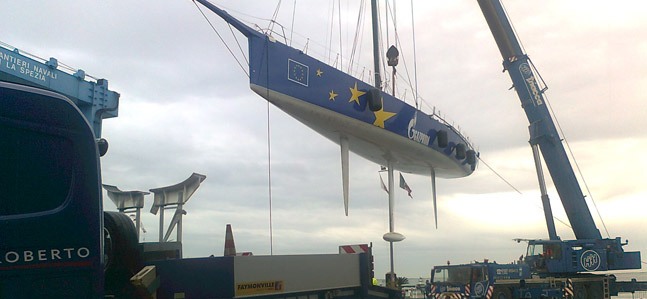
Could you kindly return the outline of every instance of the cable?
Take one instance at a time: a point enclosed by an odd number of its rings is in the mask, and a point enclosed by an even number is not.
[[[279,0],[276,7],[271,19],[270,20],[270,24],[268,27],[269,30],[272,31],[273,31],[273,26],[275,23],[275,21],[277,18],[278,13],[280,9],[281,4],[281,0]]]
[[[270,241],[270,255],[273,255],[273,241],[272,208],[272,192],[271,159],[271,141],[270,110],[269,91],[270,93],[269,87],[266,88],[267,110],[267,147],[268,169],[268,188],[269,210],[269,219]],[[267,67],[269,67],[269,51],[265,51],[266,55]],[[269,82],[269,73],[268,71],[266,77],[267,82]]]
[[[269,209],[269,219],[270,241],[270,255],[273,255],[273,229],[272,222],[273,224],[272,217],[272,197],[271,162],[271,137],[270,114],[270,103],[268,99],[267,104],[267,146],[268,168],[268,187]],[[269,88],[268,93],[269,95]]]
[[[294,23],[296,11],[296,5],[297,1],[295,0],[294,0],[293,5],[292,19],[290,31],[290,45],[289,43],[290,47],[293,39],[294,27]]]
[[[518,194],[523,195],[523,193],[519,190],[507,180],[500,174],[497,172],[479,156],[477,156],[477,157],[482,164],[483,164],[498,177],[503,181],[511,188],[517,192]],[[554,219],[566,226],[570,228],[572,228],[568,223],[562,220],[557,217],[553,216]],[[539,208],[542,209],[544,208]]]
[[[415,85],[414,102],[416,106],[416,109],[419,109],[418,98],[418,89],[417,70],[417,66],[416,47],[415,30],[413,2],[413,0],[411,0],[411,11],[412,33],[413,44],[414,66],[414,83]]]
[[[356,28],[355,35],[353,41],[352,51],[351,52],[349,61],[348,70],[347,72],[351,74],[354,63],[353,63],[355,55],[357,51],[357,50],[358,43],[361,47],[361,44],[359,41],[361,36],[364,36],[359,34],[362,30],[360,29],[363,28],[363,19],[365,8],[365,1],[363,0],[360,3],[360,7],[358,15]],[[361,48],[360,48],[359,52],[361,52]]]
[[[503,181],[511,188],[517,192],[518,194],[522,195],[524,194],[508,181],[501,175],[497,172],[488,164],[479,156],[478,158],[481,162],[482,163],[496,175]]]
[[[339,0],[338,1],[339,12],[338,16],[339,34],[339,47],[340,65],[339,69],[342,70],[343,70],[343,60],[342,33],[341,13],[341,4]]]
[[[200,8],[196,2],[193,2],[196,7],[205,19],[212,29],[217,35],[221,41],[232,56],[236,61],[247,77],[251,77],[247,71],[236,56],[234,54],[230,47],[227,44],[211,22],[205,14]]]

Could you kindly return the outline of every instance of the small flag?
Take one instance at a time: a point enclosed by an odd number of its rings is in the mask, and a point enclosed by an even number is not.
[[[380,176],[382,175],[379,175],[380,179],[381,187],[386,193],[387,191],[387,195],[389,193],[388,189],[383,181],[382,177]]]
[[[411,194],[412,190],[411,189],[408,185],[404,179],[404,178],[400,172],[400,182],[399,184],[400,188],[401,188],[407,191],[409,197],[412,198],[413,198]]]
[[[304,64],[288,58],[288,80],[302,85],[308,87],[309,81],[309,67]]]

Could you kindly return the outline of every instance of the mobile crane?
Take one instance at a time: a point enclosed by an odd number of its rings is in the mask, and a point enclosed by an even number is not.
[[[438,297],[442,295],[463,294],[470,298],[523,298],[560,297],[566,294],[579,298],[607,298],[611,295],[617,295],[618,291],[631,291],[626,284],[616,282],[613,276],[591,274],[598,271],[641,269],[640,252],[627,252],[622,248],[629,242],[622,242],[620,238],[603,238],[592,217],[557,130],[547,107],[544,95],[545,89],[536,70],[527,55],[523,51],[504,10],[500,0],[477,0],[503,58],[503,69],[508,73],[529,122],[530,143],[535,163],[548,232],[549,240],[528,240],[528,249],[524,260],[514,265],[503,265],[485,262],[466,265],[439,266],[432,269],[431,295]],[[541,164],[542,156],[575,234],[576,240],[561,240],[556,231]],[[644,289],[647,284],[634,284],[635,288]]]
[[[548,229],[549,240],[530,240],[527,261],[535,272],[552,274],[615,270],[641,269],[640,252],[625,252],[622,247],[628,243],[622,243],[620,238],[608,239],[602,238],[590,212],[559,135],[548,110],[543,96],[545,89],[541,87],[535,70],[527,55],[523,52],[499,0],[479,0],[478,2],[502,55],[504,69],[509,75],[529,121],[530,142],[537,171],[541,193],[541,197]],[[577,240],[562,241],[557,235],[543,176],[539,152],[544,160]]]

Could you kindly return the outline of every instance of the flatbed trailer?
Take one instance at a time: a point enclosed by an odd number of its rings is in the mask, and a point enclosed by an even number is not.
[[[363,253],[359,254],[288,255],[276,256],[250,256],[218,257],[183,259],[161,261],[153,263],[160,280],[156,298],[175,298],[185,296],[189,298],[297,298],[399,298],[400,291],[372,285],[368,270],[368,255]]]

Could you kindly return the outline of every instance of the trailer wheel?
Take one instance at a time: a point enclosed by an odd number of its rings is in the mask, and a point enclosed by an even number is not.
[[[511,299],[512,297],[510,289],[506,287],[502,287],[498,288],[495,288],[494,291],[494,296],[491,298],[498,299]]]
[[[115,295],[119,297],[128,294],[132,294],[133,288],[128,280],[141,269],[143,264],[137,238],[136,229],[131,219],[125,214],[117,212],[104,212],[104,262],[105,284],[106,294]]]

